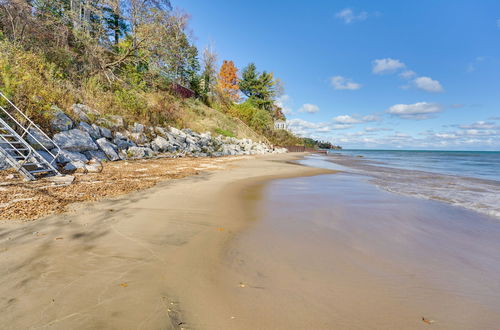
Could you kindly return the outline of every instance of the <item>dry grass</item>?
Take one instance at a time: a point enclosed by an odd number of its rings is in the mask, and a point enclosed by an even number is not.
[[[25,182],[13,171],[0,171],[0,220],[34,220],[52,214],[65,212],[70,204],[81,202],[94,201],[118,196],[152,187],[161,181],[176,179],[198,174],[199,172],[216,170],[226,168],[233,161],[249,157],[226,157],[222,158],[186,158],[172,159],[166,158],[145,160],[105,163],[101,173],[75,174],[74,184],[66,185],[53,182],[47,179],[43,179],[35,182]]]

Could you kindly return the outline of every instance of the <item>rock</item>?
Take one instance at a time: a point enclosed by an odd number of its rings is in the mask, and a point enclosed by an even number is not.
[[[143,158],[150,157],[154,156],[154,152],[150,148],[140,147],[132,147],[127,150],[127,154],[128,158],[137,159]]]
[[[110,142],[105,138],[102,138],[96,141],[102,151],[105,153],[109,160],[114,161],[116,161],[120,159],[120,158],[117,152],[117,146]]]
[[[137,146],[135,143],[127,139],[119,139],[115,138],[113,141],[113,142],[117,147],[118,150],[127,150],[128,148]]]
[[[54,156],[50,153],[42,150],[38,150],[40,151],[37,151],[47,162],[52,163],[54,159],[55,153]]]
[[[114,133],[114,138],[117,139],[123,140],[127,140],[127,136],[131,134],[127,131],[126,133],[122,133],[122,132],[117,131],[115,132]]]
[[[118,115],[108,115],[103,118],[100,118],[97,122],[98,124],[111,129],[114,130],[119,130],[124,128],[125,126],[124,118]]]
[[[143,133],[132,133],[129,135],[129,139],[139,145],[142,145],[148,142],[147,136]]]
[[[110,129],[100,126],[99,129],[102,136],[109,139],[112,139],[113,137],[112,131]]]
[[[88,151],[84,152],[84,154],[87,158],[87,159],[91,160],[95,159],[94,160],[104,161],[109,159],[107,157],[106,155],[103,151],[99,150],[95,151]]]
[[[5,170],[9,168],[10,168],[10,166],[7,162],[5,158],[1,153],[0,156],[0,170]]]
[[[151,146],[153,151],[158,152],[171,152],[175,151],[175,147],[166,139],[164,137],[158,136],[152,141]]]
[[[88,164],[85,165],[85,171],[88,173],[98,173],[102,172],[103,168],[102,162],[95,160],[93,161],[92,161]]]
[[[85,105],[81,104],[74,104],[71,108],[71,109],[74,113],[81,121],[90,122],[94,120],[99,116],[99,112]]]
[[[32,127],[28,130],[29,134],[27,136],[27,140],[33,147],[34,148],[38,150],[42,149],[46,148],[45,149],[49,150],[55,147],[54,143],[45,135],[39,130]]]
[[[167,130],[165,128],[159,127],[155,127],[154,130],[155,133],[164,137],[165,137],[169,134]]]
[[[88,133],[92,138],[92,139],[96,140],[100,138],[101,138],[101,134],[99,130],[98,126],[94,125],[90,125],[87,123],[82,121],[82,122],[79,123],[78,129],[79,129]]]
[[[79,129],[73,129],[68,131],[62,132],[55,134],[53,139],[56,144],[62,149],[68,150],[70,151],[81,152],[94,150],[98,150],[98,146],[94,142],[91,137],[88,133]]]
[[[75,162],[71,162],[67,163],[64,167],[64,170],[70,172],[75,171],[78,169],[84,169],[86,166],[85,162],[79,161],[73,161]]]
[[[59,132],[62,131],[66,131],[72,128],[73,128],[73,122],[61,109],[56,106],[52,106],[51,109],[53,118],[50,120],[50,124],[53,131]]]
[[[77,161],[86,162],[88,161],[87,157],[83,154],[82,153],[65,150],[61,150],[61,151],[57,157],[57,162],[61,164],[64,164]],[[57,149],[55,149],[51,150],[52,154],[57,155]]]
[[[131,132],[134,133],[144,133],[145,129],[145,126],[141,124],[137,123],[133,123],[135,124],[132,127]]]

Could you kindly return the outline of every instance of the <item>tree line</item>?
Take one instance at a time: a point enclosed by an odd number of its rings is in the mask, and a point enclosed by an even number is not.
[[[0,37],[28,50],[41,53],[60,68],[62,73],[74,82],[97,78],[105,82],[109,88],[126,85],[132,88],[152,89],[159,90],[168,88],[169,84],[176,83],[193,90],[198,97],[208,103],[215,101],[222,103],[240,102],[242,96],[249,99],[257,107],[269,112],[275,117],[283,118],[283,114],[275,107],[275,100],[282,90],[280,82],[269,72],[259,72],[253,63],[244,68],[239,78],[233,61],[224,61],[219,70],[216,54],[209,46],[200,53],[191,40],[188,24],[188,15],[174,10],[170,0],[0,0]]]

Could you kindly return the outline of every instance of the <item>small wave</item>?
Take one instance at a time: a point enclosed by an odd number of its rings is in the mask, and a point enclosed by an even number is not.
[[[493,180],[447,175],[407,169],[393,168],[387,165],[383,165],[378,162],[375,166],[370,161],[347,156],[328,156],[328,160],[334,163],[348,168],[350,172],[367,176],[369,180],[380,188],[391,192],[409,196],[439,201],[473,210],[500,219],[500,182]]]

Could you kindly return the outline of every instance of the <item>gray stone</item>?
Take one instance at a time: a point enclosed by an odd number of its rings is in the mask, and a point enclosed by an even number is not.
[[[75,162],[71,162],[67,163],[64,167],[64,170],[69,172],[74,171],[78,169],[84,169],[86,166],[85,162],[79,161],[73,161]]]
[[[100,126],[99,129],[102,136],[109,139],[112,139],[113,137],[112,131],[110,129]]]
[[[75,104],[70,108],[73,112],[81,121],[90,122],[99,116],[99,112],[85,105],[81,104]]]
[[[108,160],[107,156],[106,155],[103,151],[99,150],[95,151],[88,151],[84,152],[84,155],[90,160],[94,159],[95,160],[103,161],[104,160]]]
[[[39,130],[32,127],[28,130],[29,134],[27,136],[27,140],[34,148],[38,150],[42,149],[46,148],[45,149],[49,150],[55,147],[54,143],[45,135]]]
[[[73,126],[73,122],[61,109],[56,106],[52,106],[51,109],[53,118],[50,120],[50,124],[53,131],[59,132],[62,131],[66,131],[72,128]]]
[[[51,153],[41,150],[40,150],[38,151],[37,151],[47,162],[52,163],[54,159],[55,154],[52,155]]]
[[[134,133],[144,133],[145,131],[145,126],[141,124],[137,123],[134,123],[134,124],[131,129],[131,132]]]
[[[110,142],[105,138],[102,138],[96,141],[102,151],[105,153],[109,160],[114,161],[116,161],[120,159],[120,158],[117,152],[117,146]]]
[[[95,140],[100,138],[101,136],[100,132],[97,126],[93,125],[89,125],[88,123],[82,121],[82,122],[79,123],[78,129],[79,129],[86,132]]]
[[[129,134],[130,136],[130,132],[126,131],[124,133],[117,131],[115,131],[114,134],[114,138],[117,139],[126,140],[128,136]]]
[[[175,151],[175,147],[166,139],[164,137],[158,136],[152,141],[151,146],[153,151],[158,152],[170,152]]]
[[[65,150],[61,150],[57,158],[57,162],[61,164],[64,164],[77,161],[86,162],[88,161],[87,157],[83,154],[82,153]],[[51,152],[55,155],[57,154],[57,149],[53,149]]]
[[[119,130],[124,128],[125,126],[124,118],[118,115],[108,115],[103,118],[100,118],[97,122],[98,124],[111,129],[115,130]]]
[[[0,170],[5,170],[9,168],[10,168],[10,166],[5,159],[5,157],[4,156],[0,154]]]
[[[113,142],[117,147],[118,150],[125,150],[131,147],[133,147],[137,146],[135,143],[127,139],[117,139],[116,137],[113,141]]]
[[[143,158],[150,157],[154,156],[154,152],[150,148],[140,147],[132,147],[127,150],[127,154],[128,158],[137,159]]]
[[[79,129],[72,129],[72,130],[59,133],[55,135],[53,139],[56,144],[62,149],[78,152],[82,152],[86,151],[97,150],[98,146],[94,142],[91,137],[88,133]]]
[[[143,133],[132,133],[129,135],[129,139],[135,143],[139,145],[142,145],[148,142],[147,136]]]
[[[101,162],[97,160],[95,160],[85,165],[85,171],[89,173],[98,173],[102,172],[103,166]]]

